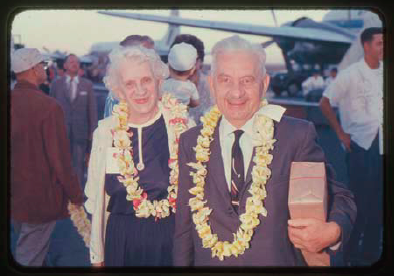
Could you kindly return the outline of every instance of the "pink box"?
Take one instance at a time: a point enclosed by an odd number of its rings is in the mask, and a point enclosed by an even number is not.
[[[328,202],[326,174],[324,162],[292,162],[290,176],[288,203],[291,220],[292,219],[305,218],[315,218],[319,220],[326,221],[327,215],[327,206]],[[309,266],[330,266],[330,259],[328,254],[324,252],[314,253],[302,251],[304,257]]]

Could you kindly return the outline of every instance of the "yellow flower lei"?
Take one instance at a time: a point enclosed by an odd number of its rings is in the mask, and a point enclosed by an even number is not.
[[[166,122],[168,127],[174,136],[174,140],[171,145],[170,150],[170,158],[168,164],[171,170],[169,179],[170,185],[168,188],[168,195],[166,199],[151,201],[147,199],[147,193],[140,188],[138,183],[139,177],[133,161],[133,151],[130,138],[134,135],[128,131],[128,107],[126,102],[122,101],[114,107],[113,112],[117,120],[117,125],[112,131],[114,144],[120,151],[116,155],[121,176],[117,179],[126,187],[127,195],[126,197],[128,201],[132,201],[136,216],[146,218],[153,216],[157,219],[165,218],[170,215],[170,208],[175,214],[176,210],[176,204],[178,181],[178,142],[181,133],[188,129],[187,124],[187,109],[186,105],[179,103],[177,99],[168,94],[164,94],[162,97],[163,108],[170,113],[169,122]]]
[[[202,164],[209,161],[210,151],[209,147],[213,138],[214,130],[221,115],[216,105],[202,118],[203,127],[200,134],[197,139],[197,145],[194,149],[196,153],[196,158],[197,162],[187,164],[197,171],[190,173],[196,186],[188,190],[194,197],[189,199],[189,205],[191,209],[193,221],[204,248],[210,248],[212,252],[212,258],[217,257],[222,261],[226,257],[242,255],[248,247],[254,232],[254,228],[260,224],[259,215],[267,216],[267,211],[264,207],[263,201],[266,197],[266,192],[265,185],[267,181],[271,176],[271,172],[268,166],[272,161],[273,156],[267,152],[273,149],[273,144],[277,140],[273,139],[274,128],[273,120],[263,115],[256,115],[254,122],[254,127],[255,136],[253,139],[256,146],[256,152],[253,160],[255,164],[252,170],[252,184],[249,191],[252,196],[246,199],[246,212],[238,217],[241,222],[236,234],[232,234],[234,238],[233,242],[224,241],[219,241],[217,234],[212,234],[209,219],[212,209],[205,207],[204,194],[205,179],[207,174],[206,164]],[[266,99],[261,104],[262,107],[267,104]]]
[[[68,204],[68,210],[70,215],[71,221],[72,221],[74,226],[76,227],[78,232],[83,239],[86,246],[87,247],[89,248],[90,243],[91,227],[91,223],[88,218],[83,206],[79,206],[75,205],[70,202]]]
[[[127,198],[132,200],[137,208],[136,216],[143,217],[147,217],[151,215],[156,216],[156,219],[165,217],[170,214],[169,207],[172,207],[172,212],[176,212],[176,204],[178,181],[178,145],[180,134],[187,129],[187,110],[186,106],[180,103],[169,94],[164,94],[162,98],[163,109],[170,113],[170,119],[168,124],[175,138],[171,145],[169,162],[168,164],[171,169],[169,180],[171,185],[168,188],[168,196],[166,200],[156,201],[152,203],[146,199],[141,200],[145,196],[143,190],[138,187],[127,188],[128,193]],[[127,118],[125,114],[127,115],[127,108],[124,103],[114,107],[114,111],[118,116],[116,118],[118,124],[115,130],[117,133],[112,135],[117,137],[115,144],[122,148],[126,154],[124,157],[120,155],[119,160],[124,173],[132,172],[136,172],[133,165],[132,154],[132,147],[129,147],[130,143],[129,136],[126,130],[128,130],[127,123]],[[83,207],[74,205],[70,201],[68,204],[68,210],[71,220],[88,248],[90,244],[91,228],[91,224]],[[132,184],[138,186],[137,181],[138,177],[134,179],[133,176],[126,175],[124,185],[130,186],[131,177],[135,182]],[[130,152],[125,150],[130,149]],[[140,202],[140,205],[136,205]]]

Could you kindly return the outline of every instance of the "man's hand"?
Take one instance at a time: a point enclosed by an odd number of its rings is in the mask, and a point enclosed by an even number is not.
[[[70,202],[70,208],[73,209],[78,209],[83,206],[83,202],[75,203]]]
[[[325,96],[323,96],[319,103],[320,109],[321,109],[323,114],[327,119],[332,129],[336,132],[337,136],[346,149],[346,151],[351,152],[350,146],[351,140],[350,135],[344,132],[344,131],[337,119],[337,116],[330,104],[330,100]]]
[[[298,219],[288,220],[288,231],[289,237],[294,246],[299,249],[304,250],[315,253],[319,252],[325,248],[332,245],[338,241],[341,234],[341,229],[339,225],[334,222],[326,222],[311,218],[309,219]]]
[[[95,267],[104,267],[104,262],[101,262],[97,263],[92,263],[92,266]]]
[[[351,152],[350,143],[351,145],[351,138],[350,134],[344,133],[346,132],[342,132],[338,134],[338,137],[339,139],[345,147],[348,152]]]

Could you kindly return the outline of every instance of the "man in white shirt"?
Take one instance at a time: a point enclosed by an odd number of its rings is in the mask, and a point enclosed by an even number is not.
[[[304,96],[306,96],[310,91],[318,89],[323,89],[324,87],[324,82],[323,78],[320,74],[318,70],[316,70],[312,73],[314,74],[302,83],[303,95]]]
[[[337,67],[336,69],[335,67],[330,70],[330,76],[327,78],[326,78],[324,86],[325,86],[326,89],[333,81],[334,81],[336,77],[338,72]]]
[[[370,265],[378,260],[380,256],[380,240],[382,229],[382,221],[383,213],[382,208],[383,186],[382,168],[383,140],[383,70],[382,66],[383,52],[383,30],[379,28],[368,28],[361,33],[361,40],[364,50],[364,58],[341,72],[325,91],[320,103],[321,110],[333,128],[347,153],[346,158],[350,187],[355,196],[358,209],[357,219],[345,257],[348,262],[353,264],[357,262]],[[341,125],[338,121],[336,115],[331,106],[335,106],[339,109]],[[359,241],[363,235],[363,250],[359,252]]]
[[[327,222],[311,218],[290,220],[288,208],[288,192],[291,161],[321,162],[325,160],[324,153],[316,142],[316,133],[313,124],[303,120],[283,116],[285,108],[261,102],[269,85],[269,77],[266,73],[265,64],[265,53],[262,47],[256,46],[237,36],[233,36],[216,43],[212,50],[212,70],[209,80],[210,88],[217,105],[204,116],[202,125],[192,128],[181,135],[179,145],[179,173],[176,221],[173,252],[174,266],[302,266],[306,264],[299,249],[317,253],[322,250],[328,251],[333,254],[339,251],[348,239],[355,218],[356,208],[350,191],[343,185],[332,180],[332,173],[329,169],[327,179],[331,201],[329,205]],[[270,153],[262,154],[262,148],[268,149]]]

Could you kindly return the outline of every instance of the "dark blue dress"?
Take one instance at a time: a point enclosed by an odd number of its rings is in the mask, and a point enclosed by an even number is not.
[[[172,266],[172,253],[174,226],[174,214],[162,219],[155,221],[155,217],[143,218],[137,218],[133,209],[133,202],[126,199],[126,190],[124,185],[118,181],[117,177],[120,174],[106,174],[105,183],[105,189],[110,198],[109,204],[107,210],[110,214],[107,224],[106,230],[105,247],[105,266]],[[148,195],[150,201],[163,199],[167,197],[167,190],[169,183],[169,176],[170,170],[168,166],[169,153],[167,132],[163,117],[162,116],[151,125],[142,128],[142,139],[143,159],[145,167],[142,171],[139,171],[139,185]],[[132,141],[133,153],[133,160],[136,168],[139,160],[138,129],[130,127],[133,133]]]

